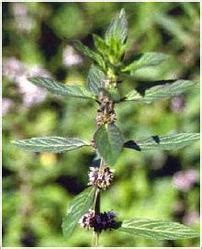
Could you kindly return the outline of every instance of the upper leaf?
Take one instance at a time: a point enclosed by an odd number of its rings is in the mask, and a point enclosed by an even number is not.
[[[110,124],[108,125],[104,125],[100,127],[99,127],[94,136],[95,141],[97,150],[101,157],[103,157],[106,162],[111,165],[115,164],[116,161],[123,147],[123,144],[124,142],[122,134],[118,128],[114,124]]]
[[[86,146],[90,146],[90,144],[84,141],[77,138],[67,138],[61,137],[54,136],[50,137],[37,137],[29,139],[19,140],[13,141],[13,144],[25,150],[35,152],[52,152],[56,153],[66,151],[74,150],[81,147]]]
[[[64,218],[63,221],[62,225],[63,233],[66,238],[69,238],[72,233],[76,227],[77,224],[82,215],[83,215],[92,207],[94,199],[95,192],[95,188],[89,187],[86,189],[78,195],[75,198],[70,205]]]
[[[104,73],[97,67],[93,65],[92,65],[89,71],[87,79],[87,83],[89,90],[93,92],[94,94],[99,95],[100,89],[104,88],[105,82],[106,78],[107,79]]]
[[[104,56],[106,56],[109,52],[109,48],[104,39],[103,39],[99,36],[95,34],[93,34],[94,43],[97,50],[101,54]]]
[[[108,45],[111,46],[112,43],[115,42],[123,44],[125,43],[127,36],[128,29],[128,25],[126,17],[125,11],[123,8],[118,15],[114,18],[106,31],[105,36],[105,40]]]
[[[64,96],[68,96],[82,98],[86,98],[95,99],[95,96],[90,92],[88,90],[81,86],[70,85],[66,85],[58,82],[54,80],[49,78],[39,77],[31,77],[27,79],[34,84],[40,87],[44,87],[45,88],[51,92],[56,94]]]
[[[145,91],[143,94],[138,93],[136,90],[133,90],[127,94],[125,100],[129,101],[133,101],[146,103],[150,103],[156,100],[159,100],[163,98],[168,98],[173,97],[179,95],[197,85],[198,83],[197,81],[183,80],[178,80],[173,83],[169,84],[166,80],[163,82],[167,84],[162,85],[158,85],[150,88],[146,90]]]
[[[174,222],[156,220],[142,219],[133,219],[124,221],[123,222],[121,226],[117,231],[120,231],[128,233],[133,236],[137,236],[142,237],[147,239],[162,240],[173,240],[190,238],[199,237],[199,232],[196,231],[182,224],[181,224]]]
[[[133,62],[122,69],[123,72],[129,71],[133,71],[133,72],[138,69],[145,67],[154,66],[156,66],[163,62],[167,59],[168,59],[168,55],[162,53],[152,52],[146,52],[137,57]]]
[[[95,62],[104,70],[105,68],[105,63],[101,55],[95,52],[80,42],[81,41],[76,40],[74,43],[75,48],[86,56],[93,60]]]
[[[109,26],[105,34],[105,42],[109,49],[105,57],[112,65],[119,65],[124,54],[126,48],[127,30],[127,25],[128,27],[126,16],[124,9],[122,9],[119,14],[115,17]]]
[[[125,143],[124,146],[126,148],[135,149],[133,150],[142,151],[153,150],[157,149],[162,150],[170,150],[182,148],[190,144],[195,141],[199,140],[201,134],[197,133],[178,133],[180,134],[176,134],[164,136],[154,136],[137,141],[131,140]]]

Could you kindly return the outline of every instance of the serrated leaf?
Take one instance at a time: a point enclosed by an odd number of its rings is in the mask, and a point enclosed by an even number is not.
[[[200,134],[198,133],[178,133],[180,134],[176,134],[164,136],[154,136],[137,141],[131,140],[125,143],[123,147],[133,149],[139,151],[156,150],[154,149],[163,150],[170,150],[182,148],[189,145],[195,141],[199,140],[200,138]]]
[[[99,95],[100,90],[103,88],[104,88],[105,82],[107,78],[103,72],[97,67],[94,65],[92,65],[89,71],[87,79],[87,83],[89,90],[93,92],[94,94]]]
[[[112,43],[115,42],[123,44],[125,43],[127,36],[128,29],[128,25],[126,17],[125,11],[123,8],[118,15],[114,18],[106,31],[105,36],[105,40],[108,45],[111,46]]]
[[[95,96],[90,92],[88,90],[81,86],[68,85],[61,83],[49,78],[39,77],[31,77],[27,79],[34,84],[40,87],[46,88],[46,89],[55,94],[57,94],[63,96],[68,96],[73,97],[84,98],[95,99]]]
[[[156,220],[142,219],[133,219],[129,220],[123,221],[121,226],[117,231],[125,232],[131,234],[129,235],[141,237],[148,239],[161,240],[174,240],[190,238],[199,237],[199,232],[198,232],[191,228],[182,224],[174,222]]]
[[[139,57],[138,55],[138,59],[134,60],[133,62],[122,69],[123,72],[129,71],[133,71],[133,72],[141,68],[145,67],[156,66],[168,59],[168,55],[162,53],[152,52],[146,52],[148,53],[144,53]]]
[[[84,146],[89,146],[90,144],[80,139],[76,138],[67,138],[61,137],[54,136],[50,137],[35,137],[30,139],[26,139],[13,141],[13,144],[25,150],[35,152],[51,152],[58,153],[60,152],[74,150],[80,148]]]
[[[83,54],[91,59],[95,62],[104,70],[105,68],[105,63],[101,55],[95,52],[80,42],[81,41],[76,40],[75,42],[74,40],[74,46],[79,52],[83,53]]]
[[[75,198],[71,203],[63,220],[62,227],[64,236],[67,238],[69,238],[71,234],[72,234],[78,223],[78,222],[82,215],[83,215],[92,207],[94,199],[95,189],[95,188],[90,187],[86,189],[78,195]]]
[[[168,98],[172,97],[177,96],[189,90],[194,86],[195,86],[199,85],[197,81],[183,80],[178,80],[173,83],[169,84],[168,82],[167,84],[165,79],[165,84],[161,85],[158,85],[145,90],[144,94],[141,94],[139,93],[135,90],[133,90],[127,94],[125,100],[128,101],[133,101],[145,103],[149,104],[150,103],[154,101],[159,100],[164,98]]]
[[[103,157],[106,162],[111,165],[115,164],[116,161],[123,147],[123,138],[122,134],[118,128],[114,124],[110,124],[106,126],[104,125],[100,127],[99,127],[94,136],[96,147],[101,157]]]

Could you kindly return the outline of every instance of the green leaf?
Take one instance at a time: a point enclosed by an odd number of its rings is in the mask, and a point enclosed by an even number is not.
[[[65,216],[63,220],[62,227],[64,236],[67,238],[69,238],[71,234],[72,234],[78,223],[78,222],[82,215],[83,215],[92,207],[94,199],[95,192],[95,188],[90,187],[86,189],[78,195],[75,198],[70,205]]]
[[[90,144],[84,141],[77,138],[67,138],[61,137],[54,136],[50,137],[35,137],[30,139],[26,139],[13,141],[13,144],[25,150],[35,152],[52,152],[56,153],[66,151],[74,150],[80,148],[84,146],[90,146]]]
[[[147,239],[162,240],[174,240],[190,238],[199,237],[199,232],[196,231],[191,228],[179,223],[173,222],[156,220],[142,219],[133,219],[124,221],[123,222],[121,226],[117,231],[121,231],[129,234],[133,236],[135,236],[142,237]]]
[[[109,50],[109,48],[107,44],[106,44],[104,39],[103,39],[99,36],[95,34],[93,34],[94,43],[97,50],[101,54],[104,56],[106,56],[108,54]]]
[[[125,143],[123,147],[133,149],[139,151],[156,150],[154,149],[163,150],[170,150],[182,148],[189,145],[195,141],[199,140],[201,134],[197,133],[178,133],[180,134],[176,134],[164,136],[154,136],[137,141],[131,140]]]
[[[84,55],[88,57],[98,64],[104,71],[105,67],[105,63],[101,55],[95,52],[80,42],[81,41],[76,40],[74,43],[74,47],[80,52],[84,54]]]
[[[107,79],[107,78],[103,72],[97,67],[94,65],[92,65],[89,71],[87,79],[87,83],[89,90],[96,94],[97,95],[99,95],[100,90],[105,87],[105,82]]]
[[[125,43],[127,36],[128,29],[128,25],[126,17],[125,11],[123,8],[118,15],[114,18],[106,31],[105,36],[105,40],[107,44],[107,45],[111,46],[113,42],[115,42],[123,44]]]
[[[149,52],[145,53],[140,56],[134,61],[133,62],[122,69],[123,72],[129,71],[133,71],[133,72],[138,69],[145,67],[154,66],[156,66],[163,62],[167,59],[168,59],[168,55],[162,53],[152,52]]]
[[[95,134],[94,137],[97,149],[101,157],[103,157],[106,162],[111,165],[115,164],[116,161],[123,147],[123,138],[122,134],[118,128],[114,124],[110,124],[108,125],[104,125],[99,128],[98,129]]]
[[[113,66],[115,66],[119,65],[124,54],[126,48],[127,30],[127,25],[128,27],[126,16],[124,9],[122,9],[118,15],[114,18],[106,31],[105,36],[105,42],[109,49],[105,57]]]
[[[54,80],[49,78],[39,77],[31,77],[27,79],[34,84],[40,87],[46,88],[46,89],[55,94],[66,96],[82,98],[86,98],[95,99],[94,95],[88,91],[88,90],[81,86],[67,85],[58,82]]]
[[[127,101],[133,101],[147,103],[147,104],[152,102],[156,100],[159,100],[163,98],[168,98],[180,95],[181,94],[186,91],[191,90],[193,86],[199,85],[197,81],[183,80],[178,80],[173,83],[169,84],[166,80],[163,82],[167,83],[163,85],[158,85],[145,90],[144,94],[142,95],[135,90],[133,90],[127,94],[126,98],[124,99]]]

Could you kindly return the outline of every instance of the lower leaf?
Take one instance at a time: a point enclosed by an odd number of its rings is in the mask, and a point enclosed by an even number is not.
[[[87,142],[77,138],[68,138],[53,136],[49,137],[36,137],[29,139],[17,140],[13,141],[13,144],[24,150],[35,152],[49,152],[58,153],[60,152],[74,150],[80,148],[84,146],[88,146],[91,145]]]
[[[132,140],[127,141],[124,145],[125,148],[133,149],[138,151],[157,150],[168,150],[179,149],[189,145],[193,142],[199,140],[201,134],[197,133],[178,133],[180,134],[175,134],[164,136],[158,136],[156,135],[151,137],[136,141]]]
[[[142,219],[130,219],[132,220],[127,220],[122,222],[121,226],[116,230],[123,232],[128,233],[133,236],[137,236],[142,237],[147,239],[164,240],[173,240],[190,238],[199,237],[199,232],[196,231],[189,227],[179,223],[173,222],[156,220]]]
[[[67,211],[66,215],[63,220],[62,227],[64,236],[67,238],[72,234],[77,225],[79,220],[83,214],[84,214],[92,207],[93,203],[94,200],[95,188],[90,187],[86,189],[78,195],[75,198],[70,205]]]

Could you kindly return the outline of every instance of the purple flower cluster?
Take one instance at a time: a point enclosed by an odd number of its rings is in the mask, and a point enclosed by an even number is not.
[[[189,190],[194,184],[194,183],[198,181],[198,178],[199,176],[196,170],[192,169],[188,169],[190,170],[179,171],[174,174],[173,179],[173,185],[178,189],[185,192]]]
[[[178,113],[182,112],[184,109],[185,105],[185,101],[183,97],[181,96],[176,96],[178,97],[173,97],[171,100],[170,106],[172,111]]]
[[[89,180],[88,185],[98,187],[100,189],[104,189],[104,190],[111,185],[113,178],[113,173],[114,171],[108,167],[102,168],[94,167],[90,167],[90,171],[88,175],[89,176]]]
[[[90,229],[94,229],[95,232],[102,232],[100,231],[105,230],[109,229],[110,230],[116,226],[116,223],[114,219],[116,216],[114,212],[110,211],[102,213],[97,214],[96,215],[94,210],[90,209],[87,213],[83,215],[79,221],[79,224],[83,227],[89,230]]]
[[[11,5],[11,9],[14,19],[13,24],[18,32],[24,33],[28,33],[32,31],[36,26],[36,21],[30,14],[26,4],[24,3],[12,3]]]

